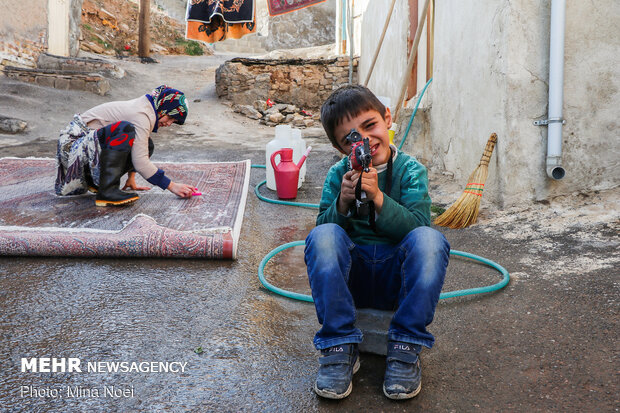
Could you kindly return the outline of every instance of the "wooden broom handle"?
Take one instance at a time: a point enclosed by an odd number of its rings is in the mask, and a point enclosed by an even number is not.
[[[497,142],[497,135],[496,133],[492,133],[487,143],[483,154],[481,158],[480,165],[484,165],[488,166],[491,155]]]

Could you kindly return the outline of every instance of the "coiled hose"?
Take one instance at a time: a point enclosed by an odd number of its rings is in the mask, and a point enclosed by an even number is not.
[[[499,271],[502,276],[502,280],[498,283],[486,286],[441,293],[439,298],[442,299],[493,292],[503,288],[509,283],[510,277],[508,271],[503,267],[497,263],[486,258],[466,252],[455,250],[451,250],[450,255],[465,257],[482,263]],[[258,272],[259,279],[263,286],[270,291],[288,298],[308,302],[313,302],[313,298],[309,295],[293,292],[277,287],[269,283],[265,278],[264,269],[269,260],[282,251],[293,247],[305,245],[305,241],[294,241],[279,246],[271,251],[264,257],[259,265]],[[254,192],[259,199],[265,202],[283,205],[296,206],[311,208],[319,208],[319,204],[304,203],[278,200],[267,198],[261,195],[259,190],[261,186],[266,185],[266,179],[256,186]],[[426,84],[421,93],[418,99],[411,117],[398,149],[401,150],[410,130],[414,118],[421,100],[427,88],[432,81],[432,77]],[[252,168],[259,168],[266,169],[265,165],[252,165]]]

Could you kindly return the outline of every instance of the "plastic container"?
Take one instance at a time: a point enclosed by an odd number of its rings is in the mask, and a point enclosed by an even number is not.
[[[285,148],[290,148],[294,150],[294,143],[291,137],[291,131],[292,129],[290,125],[277,125],[275,128],[275,138],[266,144],[266,159],[265,163],[266,167],[266,184],[267,188],[276,191],[276,185],[273,167],[271,161],[271,155],[278,150]]]
[[[383,96],[377,96],[378,100],[387,108],[391,109],[391,100],[389,97]],[[389,143],[393,145],[394,143],[394,139],[396,131],[395,124],[393,123],[391,128],[388,130],[389,138]],[[394,114],[391,111],[392,115]]]
[[[296,198],[297,194],[300,168],[302,167],[311,148],[308,148],[306,152],[303,154],[298,163],[293,162],[293,148],[283,148],[273,153],[270,158],[270,162],[274,170],[276,184],[277,190],[277,194],[280,199],[292,199]],[[278,155],[280,156],[280,162],[276,164],[275,160]]]
[[[302,138],[301,130],[293,127],[292,131],[293,153],[293,162],[298,163],[303,155],[306,151],[306,142]],[[304,162],[300,169],[299,177],[298,188],[300,188],[305,179],[306,169],[306,163]]]

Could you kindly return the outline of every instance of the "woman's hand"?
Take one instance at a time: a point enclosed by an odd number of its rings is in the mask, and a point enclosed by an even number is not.
[[[150,187],[138,186],[137,185],[135,181],[135,172],[128,172],[128,177],[125,183],[125,184],[122,188],[122,190],[130,189],[133,190],[148,190],[152,189]]]
[[[192,194],[198,189],[190,185],[171,182],[168,187],[167,189],[169,190],[178,196],[182,198],[189,198],[193,195]]]

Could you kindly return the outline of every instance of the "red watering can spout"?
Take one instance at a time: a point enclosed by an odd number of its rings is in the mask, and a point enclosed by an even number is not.
[[[300,169],[305,161],[312,148],[313,147],[309,146],[304,153],[300,160],[296,166]]]

